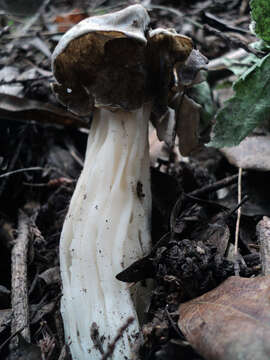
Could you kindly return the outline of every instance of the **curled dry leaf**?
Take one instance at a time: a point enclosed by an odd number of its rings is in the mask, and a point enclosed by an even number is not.
[[[206,64],[208,63],[208,59],[197,50],[193,49],[184,65],[181,66],[181,65],[177,67],[177,72],[179,80],[182,86],[190,86],[194,85],[203,81],[203,78],[199,76],[201,70],[205,70],[206,68]]]
[[[194,101],[190,98],[188,96],[184,95],[180,106],[177,112],[176,117],[177,119],[176,132],[179,138],[179,148],[181,155],[186,156],[190,155],[191,152],[197,150],[199,146],[199,139],[198,135],[200,118],[200,114],[201,106]]]
[[[40,277],[46,284],[47,285],[55,284],[56,283],[60,283],[60,273],[59,266],[54,266],[56,267],[52,267],[46,270],[39,275],[39,279]]]
[[[215,289],[195,299],[181,305],[179,309],[179,327],[190,343],[198,352],[208,360],[238,360],[242,359],[249,360],[269,360],[270,356],[270,344],[269,340],[270,336],[270,276],[250,278],[229,277],[225,282]]]
[[[0,117],[4,119],[16,120],[21,121],[36,121],[40,123],[74,127],[79,128],[88,128],[86,122],[62,109],[59,107],[54,106],[50,104],[28,99],[6,94],[0,94]]]

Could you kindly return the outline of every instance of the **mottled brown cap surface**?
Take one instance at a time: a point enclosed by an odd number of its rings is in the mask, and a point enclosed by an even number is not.
[[[145,61],[146,40],[145,35],[150,19],[146,11],[141,5],[135,5],[111,14],[89,18],[82,21],[66,33],[60,41],[55,50],[52,57],[52,67],[57,82],[53,87],[59,101],[65,105],[72,111],[79,115],[87,115],[95,107],[121,108],[127,110],[133,110],[139,108],[143,103],[145,99],[147,79],[147,71]]]

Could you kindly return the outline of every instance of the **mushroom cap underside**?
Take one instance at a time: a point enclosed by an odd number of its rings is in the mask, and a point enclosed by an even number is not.
[[[169,30],[159,29],[147,32],[149,17],[145,9],[139,5],[134,5],[115,13],[86,19],[77,24],[63,36],[52,55],[52,66],[57,83],[53,84],[53,88],[58,100],[73,112],[79,115],[88,115],[94,107],[120,108],[128,111],[138,109],[145,102],[160,95],[159,86],[163,87],[162,91],[169,91],[173,80],[173,67],[177,62],[184,63],[193,48],[191,39]],[[162,67],[165,60],[166,72]]]

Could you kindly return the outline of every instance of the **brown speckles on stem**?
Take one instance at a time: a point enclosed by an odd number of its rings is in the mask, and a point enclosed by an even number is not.
[[[143,184],[139,181],[138,181],[136,186],[136,190],[138,198],[141,200],[145,197],[145,195],[143,191]]]

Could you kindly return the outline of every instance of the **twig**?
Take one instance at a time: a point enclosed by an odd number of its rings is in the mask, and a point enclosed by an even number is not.
[[[30,342],[29,313],[28,295],[27,272],[27,259],[29,239],[29,217],[21,209],[19,217],[18,236],[13,247],[12,252],[12,312],[11,333],[16,333],[22,328],[21,334],[27,342]],[[11,352],[15,352],[18,345],[18,338],[13,338],[10,344]]]
[[[175,331],[179,336],[181,339],[182,335],[181,332],[179,328],[173,320],[170,313],[169,314],[168,308],[168,304],[166,304],[165,311],[166,316],[167,316],[169,321],[171,325]]]
[[[22,331],[24,331],[22,330],[26,327],[24,326],[17,331],[8,337],[0,346],[0,354],[2,350],[6,344],[10,341]]]
[[[270,218],[265,216],[264,216],[262,220],[257,224],[256,230],[259,244],[260,244],[260,250],[262,266],[262,275],[269,275],[270,273]]]
[[[20,332],[20,334],[26,342],[30,343],[30,329],[28,293],[27,265],[29,242],[35,237],[35,233],[33,230],[33,223],[38,213],[39,205],[38,203],[29,202],[24,207],[24,209],[19,211],[18,228],[18,235],[15,241],[15,243],[12,249],[11,259],[12,263],[11,267],[12,285],[11,297],[12,309],[11,332],[12,334]],[[16,354],[19,342],[18,337],[14,337],[10,343],[11,357],[16,358]]]
[[[241,213],[241,206],[240,206],[237,211],[237,217],[235,233],[235,241],[234,254],[235,258],[234,265],[235,275],[239,276],[240,272],[240,269],[238,259],[238,254],[239,234],[240,225]],[[241,202],[242,182],[242,168],[239,168],[238,177],[238,204],[242,203]]]
[[[239,202],[235,208],[230,211],[228,215],[230,216],[236,212],[245,202],[249,200],[249,196],[247,195],[248,194],[244,195],[240,202]]]
[[[231,176],[218,181],[212,184],[208,185],[205,186],[197,190],[194,190],[187,195],[196,196],[196,197],[204,195],[228,186],[232,184],[236,183],[239,176],[238,174]],[[246,174],[245,171],[242,175],[243,176],[247,175]]]
[[[236,38],[230,37],[223,32],[220,31],[206,24],[204,25],[204,29],[214,34],[222,39],[226,42],[231,46],[238,47],[243,49],[248,52],[253,54],[256,56],[261,58],[261,57],[265,56],[265,53],[262,52],[253,48]]]
[[[8,176],[22,172],[33,171],[40,171],[45,169],[41,167],[28,167],[30,168],[25,168],[19,169],[5,173],[0,175],[0,178],[8,177]]]
[[[203,13],[203,17],[204,23],[206,23],[210,24],[221,31],[222,32],[230,32],[230,31],[243,34],[247,34],[251,35],[253,34],[249,31],[251,30],[247,30],[241,27],[233,26],[229,24],[225,21],[213,14],[207,11],[204,11]]]
[[[113,341],[108,345],[108,349],[104,355],[102,356],[101,360],[105,360],[109,359],[112,355],[114,351],[115,347],[117,343],[121,338],[126,330],[133,322],[135,320],[134,317],[129,317],[124,325],[119,329],[118,333]]]
[[[237,182],[238,178],[238,174],[231,176],[218,181],[214,183],[193,191],[187,194],[186,195],[186,196],[194,198],[198,198],[199,197],[218,190],[233,184]],[[179,213],[182,203],[182,197],[180,196],[178,200],[175,203],[171,212],[170,221],[170,228],[173,229],[174,227],[174,223],[178,213]],[[246,175],[245,171],[242,175],[242,177]],[[203,200],[201,199],[196,199],[199,200]]]

